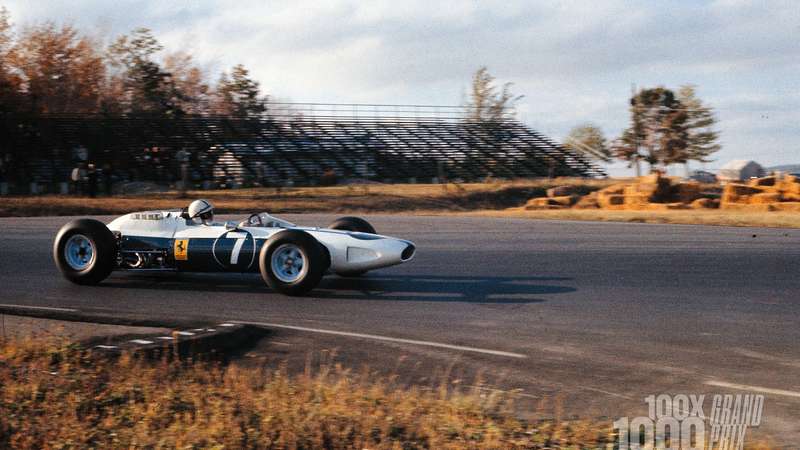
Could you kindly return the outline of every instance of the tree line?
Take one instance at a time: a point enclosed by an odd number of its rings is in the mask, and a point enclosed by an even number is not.
[[[57,25],[52,22],[39,23],[18,31],[14,29],[8,11],[4,7],[0,11],[0,113],[147,115],[178,117],[182,115],[222,115],[238,117],[255,116],[266,111],[267,97],[261,93],[259,83],[251,78],[244,65],[237,65],[220,74],[215,82],[208,82],[208,76],[195,62],[191,54],[184,52],[173,52],[162,55],[164,48],[148,28],[139,28],[126,35],[119,36],[106,46],[69,25]]]
[[[633,94],[629,101],[630,123],[620,136],[609,142],[600,127],[591,123],[580,124],[572,129],[564,142],[564,146],[593,160],[608,163],[616,159],[626,162],[640,174],[642,163],[647,163],[651,169],[662,168],[676,164],[687,164],[691,161],[710,162],[710,157],[721,148],[718,142],[719,132],[715,130],[716,119],[712,108],[697,98],[695,85],[684,85],[676,92],[663,87],[641,89]],[[482,66],[473,75],[467,102],[467,121],[493,124],[512,115],[515,102],[522,98],[511,93],[511,82],[498,86],[486,67]]]
[[[608,142],[599,127],[590,123],[580,125],[572,129],[565,141],[564,146],[601,162],[610,162],[615,159],[627,162],[630,167],[635,167],[638,176],[641,172],[641,163],[647,163],[650,169],[663,168],[676,164],[688,165],[689,161],[711,162],[712,155],[720,150],[719,133],[715,128],[716,119],[712,108],[704,103],[697,97],[695,85],[683,85],[675,92],[663,87],[641,89],[630,98],[630,124],[617,139]]]
[[[106,45],[68,25],[42,22],[18,31],[14,29],[8,11],[0,7],[0,113],[143,115],[178,118],[183,115],[218,115],[236,117],[256,117],[266,112],[268,99],[243,65],[237,65],[221,73],[213,83],[189,53],[179,51],[164,53],[165,49],[148,28],[138,28]],[[695,161],[706,162],[720,148],[713,110],[699,99],[693,86],[683,86],[677,92],[661,87],[642,89],[630,98],[630,124],[620,136],[609,142],[600,128],[590,123],[575,127],[564,142],[565,146],[598,161],[622,160],[639,169],[642,162],[656,168]],[[522,97],[512,94],[510,82],[498,87],[485,66],[473,74],[467,102],[467,121],[493,123],[513,115],[513,104]]]

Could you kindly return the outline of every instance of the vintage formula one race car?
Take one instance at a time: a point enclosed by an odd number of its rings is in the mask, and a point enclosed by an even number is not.
[[[204,221],[200,223],[185,210],[137,212],[121,216],[107,225],[94,219],[78,219],[63,226],[56,236],[53,249],[55,263],[66,278],[74,283],[90,285],[102,282],[113,270],[132,271],[228,272],[235,273],[260,272],[266,283],[276,291],[289,295],[301,295],[316,287],[327,271],[343,276],[357,276],[371,270],[407,262],[413,258],[416,246],[410,241],[379,235],[369,223],[357,217],[342,217],[325,228],[302,227],[264,213],[253,214],[241,222],[216,223]]]

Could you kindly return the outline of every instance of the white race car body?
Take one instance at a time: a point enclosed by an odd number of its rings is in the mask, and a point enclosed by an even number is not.
[[[253,215],[248,219],[238,224],[232,222],[203,225],[187,219],[178,211],[151,211],[127,214],[116,219],[106,226],[117,236],[119,248],[119,270],[168,270],[206,272],[259,272],[259,255],[263,246],[271,236],[284,230],[300,230],[310,235],[323,246],[329,261],[328,270],[337,273],[358,273],[398,264],[411,260],[415,252],[415,245],[409,241],[375,234],[309,227],[301,227],[263,213]]]

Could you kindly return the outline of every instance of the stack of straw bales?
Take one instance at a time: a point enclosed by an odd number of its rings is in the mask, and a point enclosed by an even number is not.
[[[654,173],[648,176],[640,177],[632,182],[615,184],[600,190],[581,197],[576,195],[567,185],[547,190],[547,197],[530,199],[524,209],[559,209],[572,207],[578,209],[592,209],[596,208],[614,210],[655,210],[701,208],[715,208],[719,203],[712,199],[703,199],[702,186],[696,182],[682,182],[677,179],[666,177],[659,173]]]
[[[769,176],[750,180],[747,184],[727,184],[724,188],[721,200],[720,207],[724,209],[739,210],[774,211],[800,211],[800,178],[789,175],[783,176]]]

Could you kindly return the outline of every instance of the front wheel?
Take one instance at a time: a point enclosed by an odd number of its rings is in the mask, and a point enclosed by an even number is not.
[[[62,273],[64,277],[76,284],[91,285],[97,284],[110,275],[116,265],[117,246],[115,237],[105,224],[96,220],[88,219],[79,219],[64,225],[58,233],[53,246],[53,256],[56,265]]]
[[[331,229],[354,232],[377,234],[376,230],[370,223],[363,219],[358,217],[347,216],[339,218],[330,224],[327,228]],[[368,271],[341,271],[336,274],[343,277],[360,277]]]
[[[364,233],[377,234],[376,230],[370,223],[363,219],[358,217],[346,216],[348,217],[342,217],[337,219],[328,226],[329,229]]]
[[[272,289],[284,294],[294,296],[304,294],[316,287],[319,283],[326,268],[326,258],[318,242],[308,233],[298,230],[284,230],[275,234],[267,240],[260,253],[259,262],[260,271],[263,279]]]

